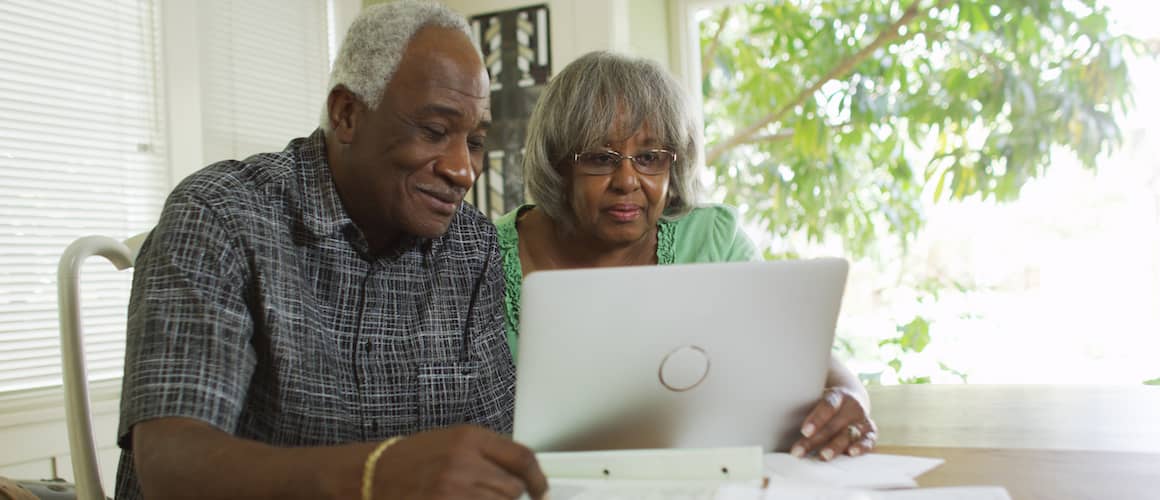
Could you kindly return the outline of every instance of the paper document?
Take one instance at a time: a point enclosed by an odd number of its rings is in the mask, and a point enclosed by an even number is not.
[[[764,456],[765,475],[774,483],[799,483],[814,484],[837,487],[875,489],[898,488],[911,488],[917,486],[915,478],[942,464],[945,460],[934,458],[905,456],[873,453],[857,457],[839,456],[827,462],[814,459],[797,458],[785,453],[771,453]]]
[[[633,450],[593,452],[540,453],[536,455],[549,479],[551,500],[924,500],[1011,500],[1004,488],[988,486],[910,489],[916,486],[915,478],[942,464],[943,459],[871,453],[858,457],[841,456],[829,461],[796,458],[784,453],[760,454],[760,448],[743,447],[693,450]],[[769,481],[763,489],[762,476]]]
[[[552,479],[550,483],[550,496],[552,500],[711,500],[721,498],[722,483],[718,481],[661,481],[639,480],[596,480]],[[731,497],[737,499],[762,500],[760,484],[739,484],[733,489],[750,492],[751,497]]]
[[[753,484],[708,484],[701,482],[688,482],[565,480],[551,481],[550,494],[552,500],[1011,500],[1005,489],[998,487],[948,487],[882,491],[797,485],[771,485],[765,489]]]
[[[762,448],[758,446],[687,449],[659,449],[567,452],[540,452],[536,456],[542,471],[548,478],[561,479],[647,480],[672,480],[735,481],[760,480],[764,474]]]

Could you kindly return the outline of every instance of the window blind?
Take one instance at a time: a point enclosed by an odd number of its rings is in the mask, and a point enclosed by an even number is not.
[[[170,188],[164,111],[162,29],[159,0],[104,0],[97,2],[0,0],[0,393],[60,385],[59,347],[55,272],[60,253],[74,239],[91,233],[123,238],[151,229]],[[205,0],[197,2],[196,34],[199,72],[194,87],[200,98],[204,158],[208,162],[282,149],[289,139],[311,133],[323,106],[328,69],[327,0]],[[90,380],[115,379],[122,373],[126,308],[132,272],[118,271],[98,257],[85,264],[81,285],[86,355]]]
[[[225,159],[241,159],[256,153],[282,150],[290,139],[307,135],[316,128],[324,102],[329,70],[327,2],[322,0],[204,0],[199,2],[199,33],[204,83],[202,87],[204,156],[207,162]]]
[[[154,225],[168,182],[158,80],[158,18],[155,4],[148,0],[110,0],[91,2],[17,0],[0,2],[0,319],[0,392],[60,385],[60,365],[55,273],[60,254],[71,240],[93,233],[125,239]],[[82,298],[88,367],[93,380],[120,377],[123,358],[124,328],[131,273],[117,271],[99,258],[88,261],[82,274]]]

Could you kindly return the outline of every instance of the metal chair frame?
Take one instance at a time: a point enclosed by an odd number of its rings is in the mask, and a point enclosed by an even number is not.
[[[77,500],[102,500],[106,498],[101,484],[91,423],[91,412],[84,352],[80,306],[80,272],[85,259],[97,255],[107,258],[119,271],[133,267],[141,245],[148,233],[142,233],[122,242],[105,236],[86,236],[75,241],[67,247],[61,257],[58,268],[58,291],[63,379],[66,415],[70,452],[72,460]]]

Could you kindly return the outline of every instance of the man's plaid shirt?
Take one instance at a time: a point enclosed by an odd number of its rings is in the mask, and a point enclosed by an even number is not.
[[[143,246],[135,270],[130,305],[119,436],[122,453],[117,482],[117,498],[141,498],[132,461],[130,434],[133,424],[160,416],[198,419],[231,434],[279,446],[312,446],[368,441],[464,422],[477,423],[502,433],[511,433],[514,398],[514,368],[503,330],[503,278],[494,226],[472,207],[461,206],[445,236],[432,240],[410,240],[401,251],[387,256],[368,256],[366,242],[343,208],[327,166],[323,134],[316,130],[310,137],[293,140],[284,151],[217,163],[185,179],[169,197],[159,223]]]

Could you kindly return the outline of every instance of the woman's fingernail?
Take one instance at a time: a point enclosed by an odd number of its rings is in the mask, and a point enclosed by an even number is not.
[[[831,391],[826,394],[825,399],[829,405],[834,408],[838,408],[841,404],[842,400],[842,394],[836,391]]]
[[[806,423],[801,430],[801,434],[806,437],[811,437],[817,428],[811,423]]]
[[[848,450],[850,455],[855,457],[861,454],[861,449],[858,447],[852,447]]]
[[[804,455],[804,448],[800,445],[796,445],[791,448],[790,454],[795,457],[800,458]]]
[[[834,453],[831,449],[827,448],[820,453],[820,455],[823,460],[827,461],[833,458],[834,454]]]

